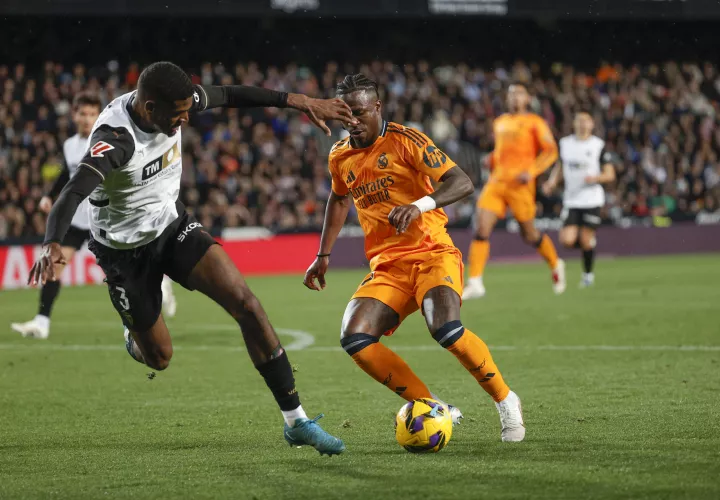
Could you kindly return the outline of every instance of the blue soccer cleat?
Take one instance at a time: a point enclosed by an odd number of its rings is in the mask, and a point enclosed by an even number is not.
[[[316,422],[325,415],[321,414],[313,419],[302,418],[296,420],[293,428],[285,424],[284,431],[284,436],[287,442],[292,446],[296,446],[309,445],[315,448],[321,455],[326,454],[330,456],[342,453],[346,449],[343,441],[331,435],[321,428]]]

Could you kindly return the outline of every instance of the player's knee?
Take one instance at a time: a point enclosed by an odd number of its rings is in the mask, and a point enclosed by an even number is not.
[[[447,348],[453,345],[464,333],[465,329],[460,320],[454,320],[446,323],[432,333],[433,337],[443,348]]]
[[[258,316],[262,310],[262,306],[257,298],[246,285],[241,287],[237,287],[233,292],[233,294],[228,311],[234,319],[238,322],[249,316]]]
[[[351,356],[372,345],[378,342],[380,340],[375,336],[363,333],[347,333],[343,332],[340,343],[347,354]]]
[[[569,249],[575,248],[577,245],[577,236],[565,234],[561,233],[559,236],[560,243],[565,247]]]
[[[152,369],[160,371],[165,370],[169,366],[173,353],[173,349],[171,345],[165,346],[156,346],[151,349],[149,353],[145,353],[144,358],[146,364]]]

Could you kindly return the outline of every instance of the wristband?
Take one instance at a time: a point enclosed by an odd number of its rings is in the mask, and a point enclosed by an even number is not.
[[[332,254],[328,253],[324,254],[319,253],[315,256],[318,257],[328,257]]]
[[[414,205],[419,209],[421,213],[424,213],[437,208],[436,201],[432,197],[428,196],[423,196],[425,197],[419,199],[412,203]]]

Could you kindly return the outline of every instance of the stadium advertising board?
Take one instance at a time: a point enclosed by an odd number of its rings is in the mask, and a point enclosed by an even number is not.
[[[694,223],[687,222],[664,226],[647,219],[641,224],[638,219],[626,227],[604,226],[599,229],[602,235],[599,249],[600,255],[640,255],[720,252],[720,231],[706,226],[720,224],[720,214],[707,214]],[[266,231],[236,233],[229,231],[222,240],[223,247],[240,270],[247,275],[259,275],[303,273],[311,262],[319,246],[320,235],[316,233],[273,235]],[[32,264],[41,252],[41,245],[16,245],[12,246],[0,246],[0,290],[24,288]],[[366,266],[362,233],[355,228],[347,227],[342,232],[333,250],[332,263],[333,268],[353,268]],[[104,277],[102,270],[96,265],[94,255],[84,246],[69,264],[60,278],[64,285],[102,284]],[[535,249],[523,243],[517,231],[517,224],[509,220],[507,230],[493,233],[493,259],[513,259],[536,258]],[[470,244],[471,232],[467,229],[451,229],[450,233],[456,245],[463,250]],[[549,233],[554,240],[562,222],[558,219],[538,219],[538,228]],[[573,255],[560,247],[560,255]]]

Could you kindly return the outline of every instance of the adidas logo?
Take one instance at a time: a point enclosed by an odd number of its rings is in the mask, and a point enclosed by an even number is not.
[[[346,184],[349,184],[356,180],[356,176],[355,176],[354,172],[350,171],[349,174],[346,179]]]
[[[447,282],[454,284],[453,280],[451,276],[445,276],[443,279]]]

